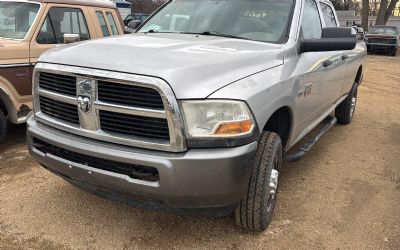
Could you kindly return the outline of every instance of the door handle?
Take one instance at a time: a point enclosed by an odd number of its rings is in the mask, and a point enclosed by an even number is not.
[[[342,55],[342,60],[347,60],[348,59],[348,55]]]
[[[327,60],[323,62],[323,67],[328,67],[334,63],[330,60]]]

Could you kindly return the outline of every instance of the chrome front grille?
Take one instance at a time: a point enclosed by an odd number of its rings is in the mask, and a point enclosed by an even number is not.
[[[39,83],[41,88],[47,90],[56,92],[62,94],[70,95],[71,96],[75,96],[76,94],[76,78],[72,76],[55,74],[47,73],[43,72],[40,76]]]
[[[396,44],[396,39],[392,39],[380,38],[369,38],[368,41],[368,43],[373,43],[388,44]]]
[[[161,140],[169,140],[168,124],[166,119],[139,116],[106,111],[104,110],[99,110],[100,120],[100,125],[102,130],[105,131],[116,133],[133,135]]]
[[[187,149],[183,135],[182,123],[177,102],[168,84],[161,80],[156,78],[77,67],[38,63],[35,68],[34,77],[34,104],[35,114],[38,120],[50,126],[75,134],[109,142],[137,147],[176,152],[181,152]]]
[[[132,106],[144,108],[157,109],[163,110],[164,108],[163,102],[161,96],[157,91],[153,89],[123,84],[112,82],[102,81],[98,81],[98,99],[101,101],[116,104]]]
[[[79,126],[79,119],[77,106],[71,104],[60,102],[56,100],[48,98],[43,96],[39,96],[41,111],[43,113],[47,115],[48,116]]]

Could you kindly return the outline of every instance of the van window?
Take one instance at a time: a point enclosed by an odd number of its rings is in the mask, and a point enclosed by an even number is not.
[[[97,14],[98,19],[102,32],[103,37],[111,36],[110,35],[104,16],[103,13],[100,11],[96,11],[96,16]]]
[[[331,7],[327,4],[321,2],[320,4],[322,12],[325,22],[326,26],[329,27],[337,27],[336,19],[333,11]]]
[[[79,34],[81,41],[90,39],[90,35],[89,35],[86,21],[82,12],[80,9],[59,7],[52,7],[49,11],[38,35],[36,40],[40,44],[59,44],[64,43],[64,34]]]
[[[118,35],[118,32],[116,24],[112,13],[110,12],[106,12],[107,19],[109,23],[111,29],[112,35]]]
[[[321,20],[320,18],[318,9],[316,4],[314,0],[305,0],[305,4],[303,14],[302,24],[302,28],[303,38],[308,39],[317,39],[321,38],[322,32]]]

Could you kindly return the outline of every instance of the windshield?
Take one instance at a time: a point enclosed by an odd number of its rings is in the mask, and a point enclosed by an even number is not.
[[[398,33],[397,28],[395,27],[385,27],[381,26],[383,27],[372,27],[370,31],[370,33],[374,34],[378,34],[393,35],[397,35]]]
[[[17,39],[22,39],[25,37],[34,21],[40,7],[40,5],[35,3],[15,2],[10,2],[0,1],[0,37],[6,38]]]
[[[149,20],[148,20],[138,32],[188,33],[223,36],[252,40],[274,43],[281,43],[286,37],[294,0],[192,0],[177,0],[168,4]]]

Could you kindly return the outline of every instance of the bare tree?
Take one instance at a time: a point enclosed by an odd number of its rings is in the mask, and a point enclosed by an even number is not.
[[[368,25],[369,20],[368,19],[370,11],[370,4],[369,0],[362,0],[362,26],[365,31],[367,31],[369,27],[369,23]]]
[[[137,13],[144,13],[149,14],[153,12],[168,0],[126,0],[132,3],[132,12]]]
[[[389,0],[381,0],[377,18],[376,23],[378,25],[385,25],[392,14],[399,0]]]

